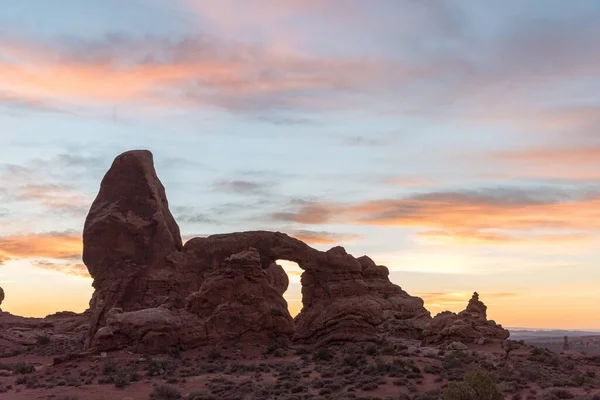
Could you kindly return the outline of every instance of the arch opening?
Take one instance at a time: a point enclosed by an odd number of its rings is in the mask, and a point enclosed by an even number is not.
[[[289,282],[287,290],[282,294],[288,305],[288,309],[291,316],[294,317],[299,313],[302,308],[302,295],[301,276],[304,271],[299,266],[296,262],[284,260],[276,260],[276,263],[282,267],[288,276]]]

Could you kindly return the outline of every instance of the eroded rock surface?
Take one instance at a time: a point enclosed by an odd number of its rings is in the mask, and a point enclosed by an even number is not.
[[[505,329],[500,325],[491,320],[487,320],[487,306],[479,300],[479,294],[475,292],[469,302],[466,309],[457,314],[449,311],[445,311],[436,315],[426,327],[424,333],[424,340],[425,344],[455,342],[484,344],[490,341],[502,341],[508,339],[509,335],[509,331]]]
[[[158,306],[168,300],[174,292],[179,292],[182,277],[176,273],[176,266],[167,261],[166,256],[181,249],[182,245],[179,229],[169,210],[164,187],[158,178],[154,169],[152,154],[148,151],[131,151],[118,156],[102,180],[98,195],[92,205],[84,225],[83,238],[84,244],[83,259],[93,279],[93,285],[96,290],[91,301],[92,320],[91,329],[93,334],[104,322],[104,316],[113,306],[129,311]]]
[[[379,335],[391,334],[402,337],[419,338],[431,317],[420,298],[411,296],[389,281],[387,268],[376,264],[367,257],[355,258],[339,246],[323,253],[283,233],[262,231],[241,232],[191,239],[182,247],[179,229],[169,210],[165,190],[155,172],[151,153],[147,151],[131,151],[118,156],[102,181],[99,193],[86,220],[84,231],[84,260],[94,280],[95,293],[90,304],[91,320],[89,341],[96,349],[125,348],[142,351],[157,351],[173,345],[188,347],[242,340],[266,344],[274,340],[285,341],[291,338],[300,342],[317,345],[340,340],[374,340]],[[282,295],[290,284],[285,271],[275,263],[278,259],[296,262],[303,269],[302,282],[303,309],[292,322]]]
[[[282,298],[281,285],[274,286],[270,283],[267,271],[262,267],[260,253],[252,247],[245,251],[231,255],[225,260],[226,264],[216,270],[206,278],[199,291],[191,294],[186,300],[186,309],[205,321],[205,327],[209,343],[216,344],[239,341],[249,344],[257,344],[271,343],[288,344],[294,332],[294,322],[288,311],[287,302]]]
[[[83,350],[83,341],[88,330],[89,315],[69,312],[62,312],[50,315],[44,318],[35,318],[23,317],[0,311],[0,357],[13,352],[21,352],[36,347],[38,354],[49,355],[58,355],[73,352],[77,352]]]

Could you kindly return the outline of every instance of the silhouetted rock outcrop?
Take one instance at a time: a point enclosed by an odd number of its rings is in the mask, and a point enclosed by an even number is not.
[[[0,286],[0,305],[1,305],[5,297],[4,291]]]
[[[457,342],[483,344],[488,341],[500,341],[505,340],[510,336],[509,331],[503,328],[492,320],[487,320],[487,306],[479,300],[479,296],[476,291],[470,300],[466,309],[457,314],[449,311],[445,311],[435,316],[426,327],[424,333],[424,342],[427,344],[453,342]]]
[[[355,258],[340,247],[321,252],[283,233],[262,231],[231,233],[191,239],[182,247],[179,229],[169,210],[164,188],[155,172],[151,153],[147,151],[131,151],[118,156],[104,178],[98,196],[92,206],[84,227],[84,261],[94,279],[95,292],[90,305],[91,318],[89,344],[96,349],[128,348],[141,351],[160,351],[172,346],[191,347],[239,340],[262,344],[293,340],[314,345],[343,340],[373,340],[380,334],[393,334],[401,337],[418,338],[431,318],[420,298],[411,296],[389,281],[387,268],[376,264],[367,257]],[[282,295],[290,284],[284,270],[276,264],[276,260],[289,260],[297,263],[304,271],[302,278],[303,309],[293,322]]]
[[[173,292],[179,291],[182,277],[175,272],[176,267],[166,261],[166,256],[182,248],[182,243],[178,226],[169,210],[165,190],[154,169],[152,154],[148,151],[131,151],[118,156],[102,180],[99,192],[91,207],[84,226],[83,238],[84,244],[83,259],[93,280],[93,285],[96,290],[91,301],[92,321],[90,329],[92,336],[100,325],[104,324],[104,316],[111,308],[116,307],[129,311],[158,306],[168,300]]]

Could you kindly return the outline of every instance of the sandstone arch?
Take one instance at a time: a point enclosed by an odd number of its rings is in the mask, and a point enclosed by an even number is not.
[[[96,290],[90,303],[92,315],[88,344],[107,348],[124,346],[137,341],[153,349],[160,349],[164,344],[194,346],[249,337],[254,341],[287,340],[317,344],[340,340],[370,340],[382,333],[414,338],[418,338],[431,317],[420,298],[411,296],[389,281],[387,267],[377,265],[368,257],[355,258],[339,246],[325,252],[319,251],[298,240],[280,232],[256,231],[231,233],[191,239],[182,246],[178,227],[169,210],[165,190],[154,169],[152,154],[147,151],[130,151],[117,157],[102,181],[98,195],[91,208],[84,227],[84,261],[94,281],[93,285]],[[277,260],[295,261],[304,271],[301,281],[303,309],[293,321],[286,310],[282,311],[283,292],[270,275],[279,273],[273,263]]]

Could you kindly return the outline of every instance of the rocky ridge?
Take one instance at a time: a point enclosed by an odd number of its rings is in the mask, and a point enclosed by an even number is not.
[[[447,311],[438,314],[429,322],[424,331],[424,344],[433,344],[449,342],[460,342],[467,343],[484,344],[491,341],[503,341],[509,338],[510,332],[492,320],[487,320],[487,307],[483,302],[479,300],[479,294],[475,292],[467,305],[466,309],[457,314]]]

